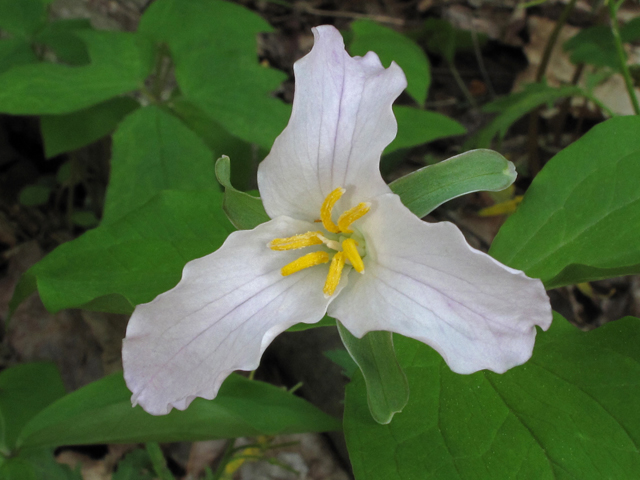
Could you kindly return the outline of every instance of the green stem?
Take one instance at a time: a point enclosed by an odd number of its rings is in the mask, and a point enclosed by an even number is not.
[[[461,90],[463,94],[469,103],[473,107],[471,108],[477,109],[477,104],[475,100],[466,86],[462,78],[453,61],[449,61],[448,64],[455,81]]]
[[[613,1],[609,0],[609,13],[611,21],[611,28],[615,43],[616,50],[620,65],[622,74],[624,78],[627,90],[636,115],[640,115],[640,106],[635,91],[632,78],[626,61],[626,56],[623,47],[617,20],[617,11],[620,4],[616,6]]]
[[[227,465],[232,458],[234,454],[234,450],[236,439],[234,438],[227,441],[223,455],[213,476],[213,480],[219,480],[221,479]]]

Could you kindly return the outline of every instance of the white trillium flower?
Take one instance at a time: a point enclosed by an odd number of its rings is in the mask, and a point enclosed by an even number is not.
[[[447,222],[427,224],[410,212],[384,182],[379,171],[380,154],[396,135],[397,125],[390,105],[406,87],[405,75],[395,62],[386,70],[372,51],[363,57],[349,57],[339,33],[332,25],[314,28],[315,44],[311,52],[295,64],[296,90],[291,119],[258,170],[259,191],[271,220],[251,230],[233,232],[218,251],[186,264],[178,286],[134,310],[122,348],[125,378],[134,402],[153,414],[166,414],[173,408],[184,410],[195,397],[214,398],[226,377],[235,370],[255,370],[265,349],[278,334],[298,323],[316,323],[327,313],[338,320],[357,338],[371,331],[386,330],[417,339],[436,349],[455,373],[468,374],[485,368],[500,373],[527,361],[532,353],[537,325],[547,330],[551,322],[551,308],[542,283],[506,266],[469,246],[456,226]]]

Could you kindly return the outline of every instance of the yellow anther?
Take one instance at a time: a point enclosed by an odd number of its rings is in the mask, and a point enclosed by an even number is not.
[[[345,255],[342,251],[336,253],[333,258],[330,265],[329,270],[324,287],[323,291],[326,297],[330,297],[335,291],[340,281],[342,271],[345,264]]]
[[[329,194],[325,199],[321,207],[321,220],[325,229],[332,233],[340,233],[340,229],[333,222],[331,216],[333,208],[335,204],[342,196],[346,191],[344,188],[338,187]]]
[[[329,262],[329,254],[324,251],[318,251],[307,254],[284,266],[281,270],[281,274],[284,276],[288,276],[301,270],[321,264]]]
[[[342,243],[342,247],[343,251],[353,267],[356,271],[360,273],[364,273],[364,266],[363,261],[357,249],[358,242],[351,238],[347,238]]]
[[[323,243],[322,239],[317,235],[321,235],[321,232],[309,232],[285,238],[277,238],[271,241],[268,245],[272,250],[279,251],[298,249],[315,245],[319,245]]]
[[[363,202],[350,209],[346,211],[339,217],[338,222],[338,227],[341,232],[348,233],[352,233],[354,232],[348,228],[354,222],[366,214],[371,209],[371,204],[367,202]]]

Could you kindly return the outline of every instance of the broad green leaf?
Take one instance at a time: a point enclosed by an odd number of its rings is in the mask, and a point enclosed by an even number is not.
[[[216,399],[211,401],[196,398],[186,411],[173,410],[169,415],[153,416],[145,412],[140,406],[131,407],[131,394],[125,384],[121,374],[117,373],[104,378],[66,396],[43,411],[26,426],[20,439],[20,447],[53,446],[71,444],[160,442],[193,441],[236,437],[336,430],[340,429],[340,423],[304,400],[274,386],[232,374],[223,384]]]
[[[229,157],[225,155],[218,159],[215,166],[215,171],[219,182],[225,189],[223,204],[224,210],[232,224],[239,229],[252,229],[261,224],[270,220],[259,197],[255,197],[241,191],[236,190],[231,184],[230,179],[230,161]]]
[[[637,182],[640,177],[640,116],[616,117],[596,126],[580,139],[553,157],[533,181],[516,213],[510,217],[500,230],[489,252],[496,258],[510,266],[524,271],[530,276],[543,279],[547,288],[629,274],[640,273],[640,250],[637,245],[640,234],[640,189]]]
[[[91,64],[84,66],[74,66],[46,63],[41,63],[18,66],[0,74],[0,112],[12,114],[34,115],[47,114],[66,114],[94,105],[119,95],[139,89],[143,84],[153,65],[153,51],[150,44],[137,34],[120,32],[87,30],[75,32],[86,44],[91,58]]]
[[[54,457],[54,450],[45,448],[21,452],[16,456],[6,459],[4,463],[0,463],[0,478],[3,480],[83,480],[79,467],[74,471],[68,466],[57,462]]]
[[[185,98],[202,108],[207,114],[236,137],[268,149],[277,135],[284,129],[290,114],[290,107],[271,95],[286,77],[283,73],[261,65],[257,62],[256,41],[257,33],[273,31],[270,25],[258,15],[238,5],[217,0],[193,0],[186,2],[179,0],[158,0],[149,7],[141,19],[139,31],[169,46],[174,63],[177,82]]]
[[[450,371],[439,354],[425,344],[402,337],[396,337],[396,350],[401,364],[407,374],[412,394],[408,406],[387,426],[376,424],[370,417],[366,403],[364,381],[359,374],[347,388],[344,427],[355,475],[358,480],[461,479],[526,479],[635,480],[640,469],[640,415],[635,400],[640,394],[640,349],[636,348],[640,340],[639,319],[628,317],[586,333],[574,328],[557,314],[549,332],[538,334],[532,360],[501,375],[486,371],[461,376]]]
[[[115,221],[87,232],[75,240],[62,244],[27,272],[16,295],[24,296],[35,281],[42,300],[47,309],[54,312],[66,308],[81,308],[119,313],[132,313],[134,305],[151,301],[154,297],[176,285],[180,279],[183,267],[189,261],[213,252],[219,248],[233,228],[222,211],[222,193],[217,190],[188,191],[166,191],[157,195],[146,204]]]
[[[469,141],[466,145],[482,148],[489,147],[496,134],[502,139],[514,122],[524,115],[538,107],[555,101],[561,98],[573,96],[584,96],[585,92],[578,87],[572,86],[551,87],[544,83],[533,83],[525,86],[523,91],[511,94],[504,98],[491,102],[483,107],[484,112],[499,113],[491,123],[482,129]]]
[[[12,39],[0,39],[0,74],[15,66],[36,63],[38,60],[30,44],[26,40],[18,38]]]
[[[215,187],[214,161],[211,152],[198,136],[175,117],[155,106],[148,106],[129,115],[119,126],[113,136],[113,151],[111,163],[111,177],[106,196],[103,223],[110,223],[143,204],[159,192],[165,190],[201,190]]]
[[[9,451],[13,449],[17,438],[21,430],[28,421],[40,411],[56,400],[64,396],[66,392],[59,373],[55,365],[46,363],[28,363],[9,367],[0,373],[0,445],[3,451]]]
[[[111,133],[122,119],[141,105],[131,97],[117,97],[79,111],[62,115],[41,115],[41,131],[44,141],[45,153],[48,158],[83,147]]]
[[[455,28],[451,23],[446,20],[430,17],[425,21],[421,30],[418,35],[425,43],[428,50],[445,58],[449,64],[454,62],[456,52],[470,50],[474,49],[474,35],[479,46],[483,45],[487,40],[487,35],[480,33],[474,33],[470,31]]]
[[[387,68],[393,60],[400,66],[406,75],[408,85],[407,93],[413,97],[419,106],[423,106],[426,100],[428,90],[431,80],[429,62],[421,47],[410,39],[392,29],[368,20],[357,20],[351,24],[351,28],[354,33],[354,38],[348,49],[352,55],[364,56],[367,52],[372,51],[378,55],[384,67]]]
[[[399,195],[405,206],[420,218],[424,217],[440,205],[452,199],[468,193],[479,191],[500,191],[510,186],[516,179],[516,173],[514,165],[497,152],[484,149],[479,149],[463,153],[436,164],[424,167],[393,182],[389,185],[393,192]]]
[[[409,388],[406,376],[396,357],[393,342],[392,333],[383,331],[368,332],[361,340],[353,335],[338,321],[338,331],[345,347],[359,368],[365,381],[367,402],[372,417],[378,424],[389,424],[397,413],[401,412],[409,400]]]
[[[314,328],[323,327],[335,327],[337,323],[335,319],[326,315],[318,322],[310,324],[306,323],[299,323],[291,327],[286,331],[291,332],[302,331]]]
[[[40,0],[0,0],[0,29],[4,30],[18,37],[29,38],[46,23],[46,6],[44,1]]]
[[[75,34],[79,31],[92,29],[89,19],[64,19],[49,23],[35,36],[34,41],[37,43],[44,44],[54,52],[58,61],[64,63],[71,65],[87,65],[90,61],[89,53],[85,43],[81,37]]]
[[[436,112],[427,111],[404,106],[394,106],[393,109],[398,125],[398,134],[392,143],[386,148],[384,153],[388,154],[399,149],[411,147],[430,142],[437,139],[466,133],[466,129],[456,121]]]

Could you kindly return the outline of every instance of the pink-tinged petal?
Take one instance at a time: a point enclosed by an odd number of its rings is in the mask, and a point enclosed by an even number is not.
[[[282,215],[308,220],[317,219],[319,207],[326,196],[338,186],[348,189],[343,201],[345,208],[390,191],[379,173],[379,162],[382,151],[396,136],[397,124],[391,108],[393,102],[406,86],[406,79],[401,69],[394,63],[387,69],[383,68],[376,54],[370,52],[363,57],[350,57],[344,48],[344,43],[339,31],[330,25],[313,28],[315,43],[311,52],[294,64],[296,85],[292,114],[288,126],[276,140],[270,153],[260,165],[258,173],[259,190],[267,212],[272,218]]]
[[[401,204],[399,197],[392,194],[375,198],[372,211],[362,219],[359,226],[367,241],[364,275],[350,274],[349,284],[329,309],[329,314],[337,318],[358,338],[371,330],[387,330],[417,339],[431,346],[440,353],[454,372],[467,374],[486,368],[501,373],[528,360],[532,354],[537,325],[546,330],[550,325],[552,318],[550,303],[540,280],[528,278],[524,273],[504,266],[489,256],[470,247],[457,227],[447,222],[432,224],[421,221]]]
[[[281,276],[280,268],[315,248],[280,252],[271,250],[266,246],[272,239],[286,237],[313,229],[315,225],[285,217],[279,217],[250,231],[233,232],[221,248],[212,254],[190,262],[185,266],[182,279],[175,288],[158,296],[152,302],[136,307],[129,324],[123,346],[124,377],[133,394],[132,402],[157,415],[168,413],[173,408],[184,410],[195,397],[214,398],[225,378],[234,370],[252,370],[258,367],[260,357],[273,338],[286,329],[299,322],[312,323],[322,319],[329,302],[322,292],[329,265],[309,268],[286,277]]]

